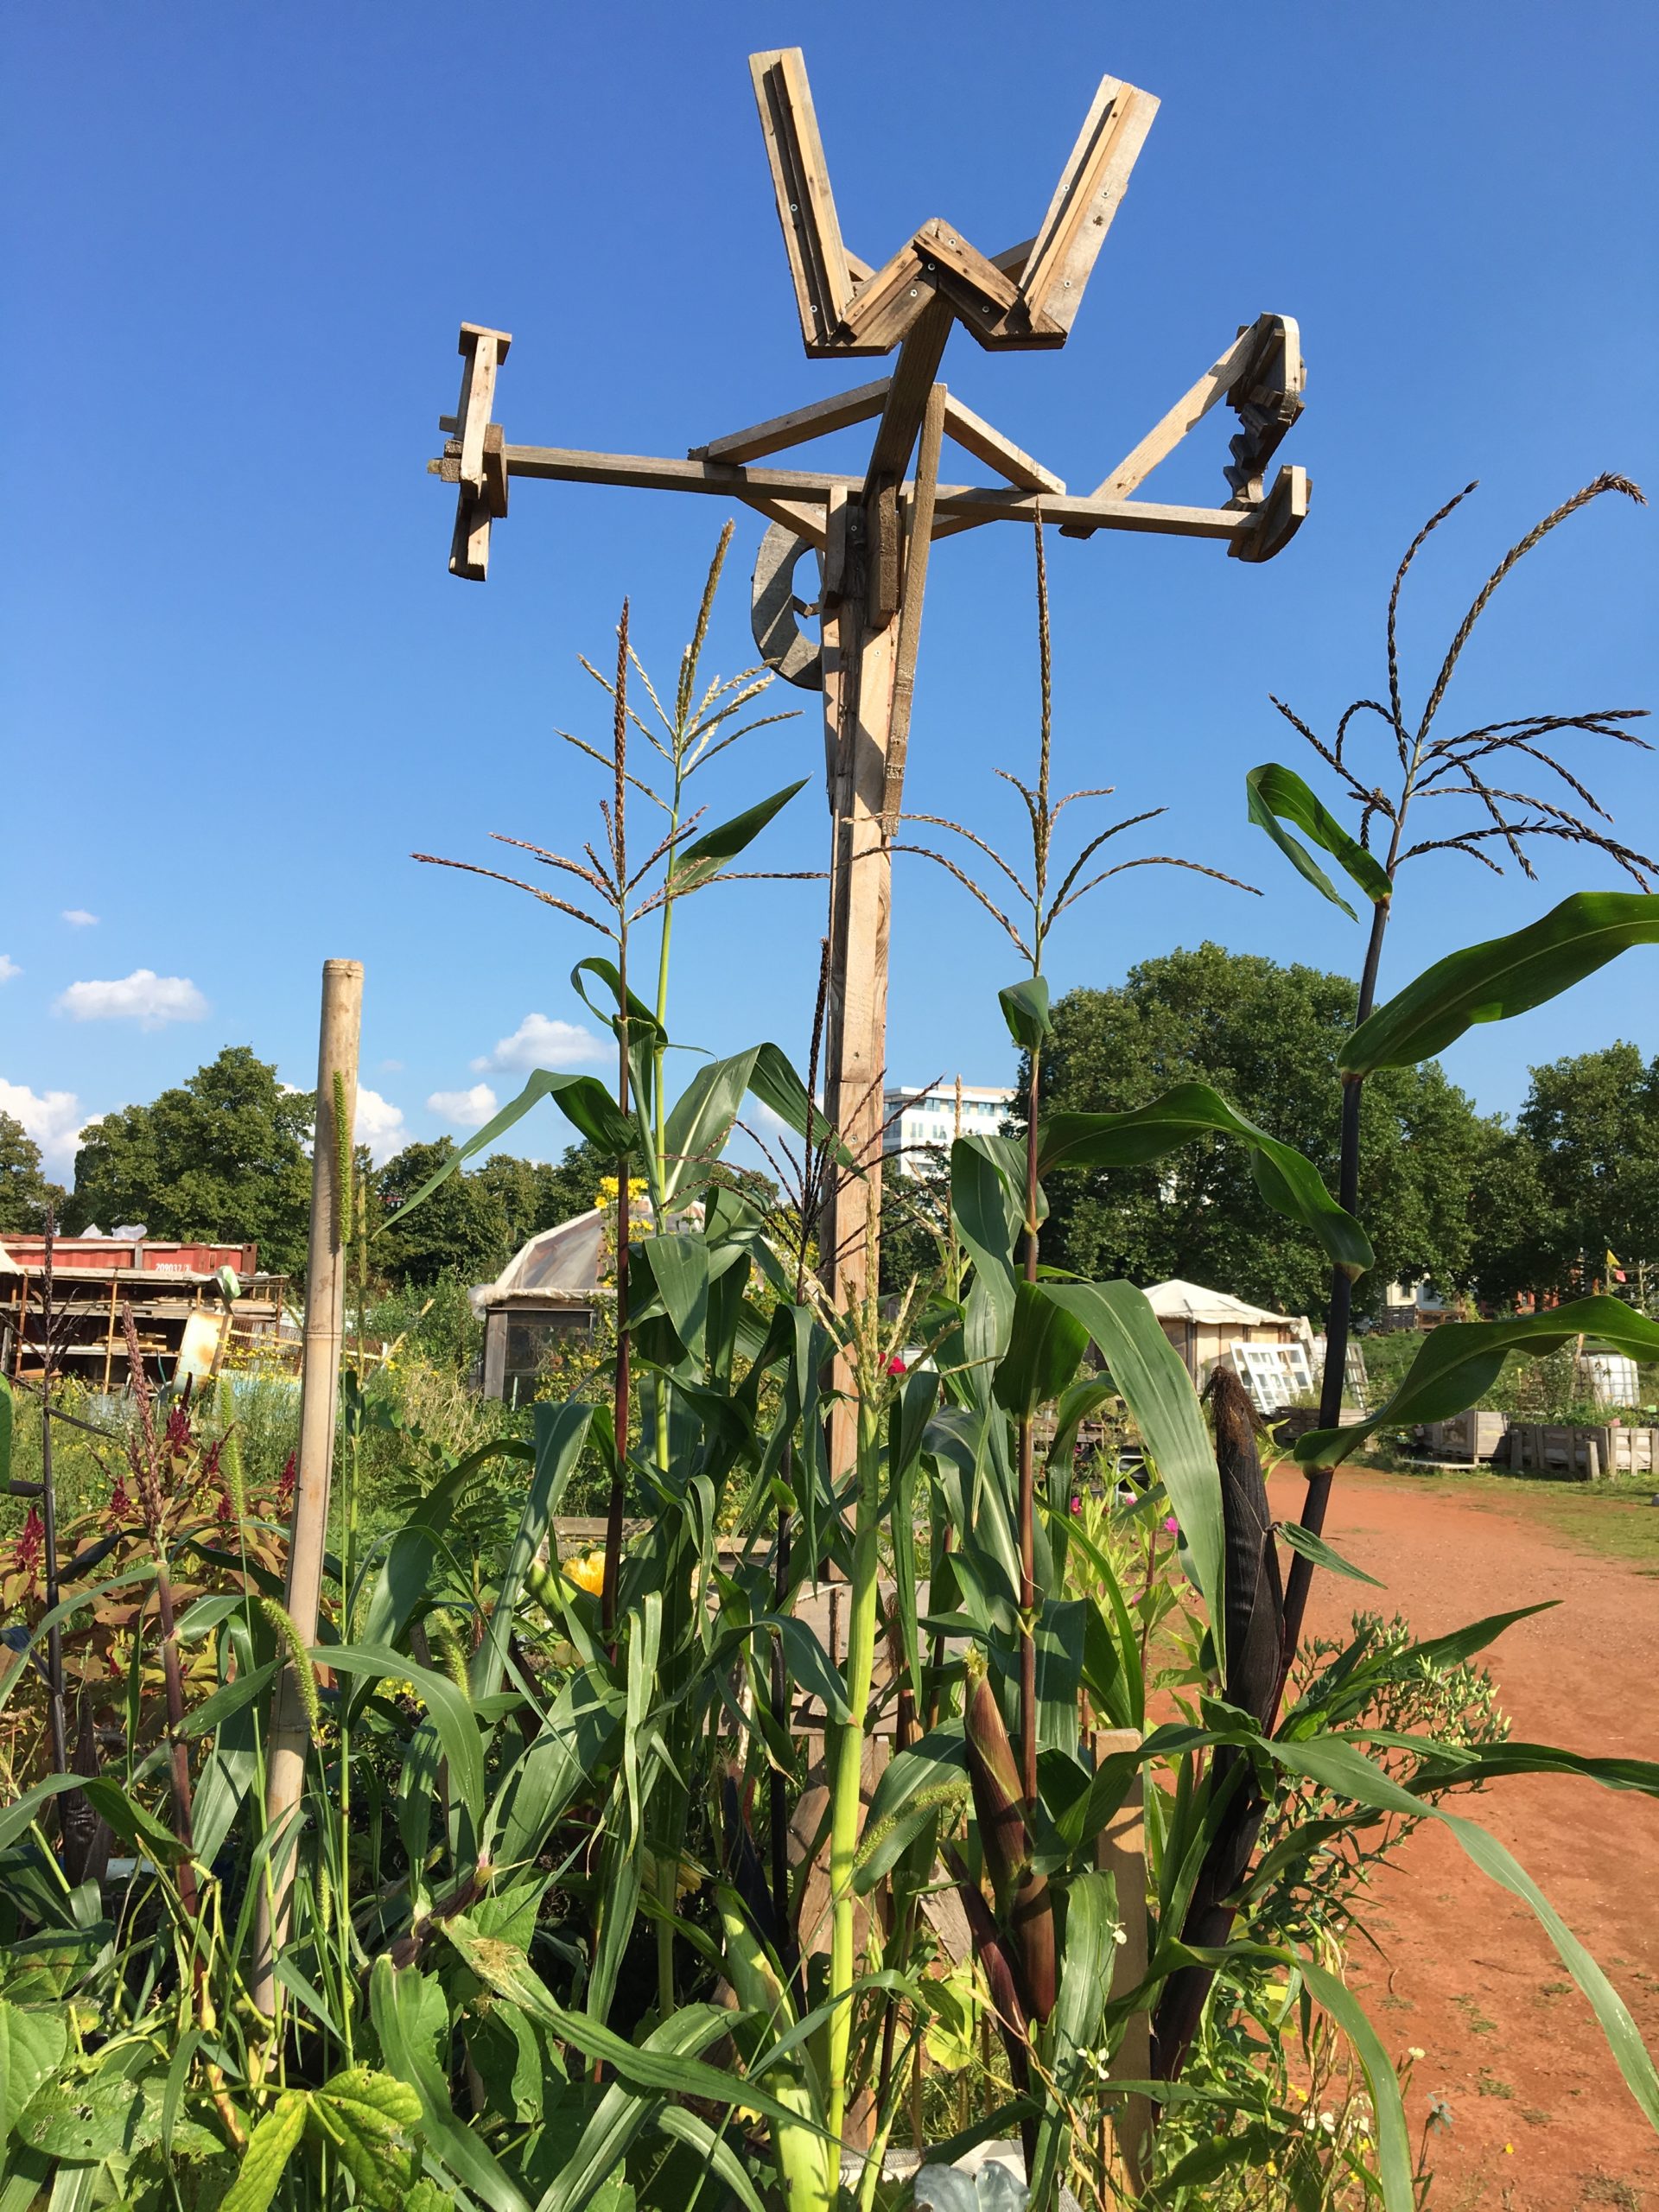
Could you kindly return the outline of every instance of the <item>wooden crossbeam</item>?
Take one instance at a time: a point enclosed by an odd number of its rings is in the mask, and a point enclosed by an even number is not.
[[[944,427],[946,436],[1017,486],[1029,490],[1064,496],[1065,481],[1035,461],[950,393],[944,403]]]
[[[486,577],[492,521],[506,512],[506,478],[500,429],[491,423],[498,368],[511,347],[511,334],[487,327],[462,323],[458,341],[463,368],[455,418],[455,482],[460,486],[449,562],[451,572],[467,580],[482,581]]]
[[[1095,497],[1127,499],[1230,389],[1255,344],[1255,326],[1244,330],[1215,363],[1097,486]]]
[[[885,377],[688,450],[690,457],[740,464],[857,423],[881,413],[892,378]]]

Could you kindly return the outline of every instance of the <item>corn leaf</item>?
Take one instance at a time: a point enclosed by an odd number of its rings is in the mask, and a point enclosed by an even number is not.
[[[1457,950],[1432,966],[1367,1019],[1345,1041],[1338,1063],[1344,1075],[1364,1076],[1379,1068],[1412,1065],[1443,1050],[1477,1023],[1508,1019],[1545,1003],[1634,945],[1659,942],[1659,894],[1612,892],[1573,893],[1540,919],[1516,932]]]
[[[1483,1322],[1447,1322],[1425,1338],[1408,1372],[1383,1405],[1365,1419],[1346,1428],[1313,1430],[1296,1442],[1294,1456],[1304,1465],[1335,1466],[1376,1430],[1446,1419],[1474,1404],[1496,1380],[1510,1352],[1522,1351],[1533,1357],[1555,1351],[1584,1334],[1643,1363],[1659,1359],[1659,1325],[1621,1300],[1604,1294],[1579,1299],[1541,1313]]]
[[[1280,764],[1268,763],[1253,769],[1246,777],[1248,817],[1268,834],[1304,878],[1355,920],[1357,916],[1304,845],[1281,826],[1281,820],[1292,822],[1335,859],[1370,901],[1378,902],[1391,896],[1392,884],[1385,869],[1333,817],[1299,774]]]
[[[1330,1194],[1314,1166],[1294,1147],[1281,1143],[1240,1114],[1206,1084],[1178,1084],[1144,1107],[1117,1114],[1057,1113],[1046,1117],[1040,1129],[1039,1173],[1045,1174],[1062,1167],[1136,1166],[1160,1159],[1200,1135],[1225,1135],[1246,1145],[1257,1187],[1273,1209],[1311,1230],[1330,1258],[1352,1278],[1371,1267],[1374,1255],[1364,1230]]]

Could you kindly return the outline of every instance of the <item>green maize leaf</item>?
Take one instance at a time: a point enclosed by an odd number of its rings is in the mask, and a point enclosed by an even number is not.
[[[475,1975],[574,2045],[588,2058],[612,2066],[619,2078],[637,2088],[663,2094],[684,2095],[725,2105],[743,2103],[779,2125],[799,2125],[799,2119],[750,2078],[735,2076],[686,2057],[667,2057],[647,2047],[637,2046],[587,2017],[564,2009],[518,1954],[480,1938],[465,1915],[458,1914],[444,1923],[442,1931]],[[734,2015],[726,2014],[726,2025],[734,2025]]]
[[[1332,1262],[1352,1278],[1370,1268],[1375,1255],[1364,1230],[1331,1196],[1315,1167],[1300,1151],[1273,1138],[1236,1110],[1208,1084],[1187,1082],[1173,1087],[1147,1106],[1121,1114],[1057,1113],[1046,1117],[1040,1129],[1039,1171],[1045,1174],[1062,1167],[1135,1166],[1155,1160],[1203,1135],[1231,1136],[1247,1147],[1254,1178],[1262,1196],[1276,1211],[1311,1230]]]
[[[1628,2010],[1600,1967],[1510,1852],[1479,1823],[1413,1795],[1376,1767],[1350,1738],[1331,1735],[1294,1741],[1256,1739],[1253,1746],[1290,1771],[1306,1776],[1337,1794],[1377,1810],[1434,1819],[1448,1827],[1470,1859],[1496,1884],[1529,1906],[1590,2004],[1628,2086],[1650,2123],[1659,2129],[1659,2075]]]
[[[113,1780],[105,1777],[86,1778],[80,1785],[87,1799],[114,1834],[141,1854],[146,1854],[159,1864],[181,1862],[191,1855],[169,1828],[136,1802]]]
[[[702,2154],[705,2166],[719,2177],[747,2212],[765,2212],[765,2206],[747,2171],[732,2145],[702,2119],[681,2107],[664,2104],[655,2114],[656,2128],[673,2140],[683,2142]]]
[[[483,1747],[470,1702],[448,1677],[418,1665],[409,1657],[382,1647],[353,1644],[321,1647],[310,1653],[314,1662],[370,1681],[384,1678],[408,1681],[426,1708],[433,1729],[448,1764],[450,1788],[472,1820],[474,1836],[479,1833],[483,1814],[484,1786]]]
[[[405,2140],[418,2130],[422,2118],[421,2099],[409,2084],[360,2064],[336,2074],[309,2095],[312,2130],[327,2140],[357,2185],[357,2200],[394,2212],[415,2179],[416,2162]]]
[[[1376,2123],[1379,2173],[1386,2212],[1414,2212],[1418,2201],[1414,2189],[1408,2130],[1397,2076],[1385,2049],[1366,2014],[1339,1977],[1306,1958],[1298,1957],[1294,1963],[1316,2000],[1343,2031],[1360,2060],[1367,2078]]]
[[[1575,1753],[1559,1747],[1510,1740],[1472,1752],[1459,1751],[1453,1762],[1458,1783],[1483,1782],[1509,1774],[1560,1772],[1580,1775],[1610,1789],[1632,1790],[1659,1797],[1659,1763],[1621,1757],[1606,1758]],[[1406,1785],[1414,1789],[1442,1787],[1443,1776],[1418,1776]],[[1444,1748],[1430,1743],[1424,1751],[1425,1765],[1433,1765],[1437,1751],[1444,1757]]]
[[[619,2081],[609,2083],[568,2160],[537,2205],[536,2212],[570,2212],[590,2202],[607,2178],[617,2170],[642,2127],[655,2119],[659,2124],[669,2107]],[[693,2059],[729,2030],[730,2015],[719,2007],[690,2004],[679,2009],[645,2039],[645,2048],[669,2057],[683,2055]]]
[[[1071,2140],[1071,2116],[1093,2066],[1092,2056],[1111,1981],[1118,1917],[1116,1885],[1110,1874],[1093,1871],[1078,1876],[1067,1889],[1060,1982],[1055,2009],[1046,2031],[1046,2071],[1053,2088],[1044,2099],[1031,2171],[1030,2202],[1039,2209],[1053,2202],[1055,2182],[1065,2164]]]
[[[435,2055],[426,1999],[429,1988],[443,2011],[436,1985],[412,1968],[399,1971],[384,1954],[374,1961],[370,1984],[371,2013],[387,2069],[416,2093],[421,2106],[420,2128],[423,2146],[445,2164],[489,2212],[531,2212],[527,2199],[474,2131],[456,2120],[452,2108],[447,2080]]]
[[[274,2106],[257,2124],[241,2158],[237,2178],[223,2202],[219,2212],[268,2212],[293,2153],[300,2144],[305,2129],[308,2100],[305,2092],[292,2089],[279,2095]]]
[[[895,1753],[880,1775],[867,1815],[855,1869],[854,1889],[861,1895],[874,1887],[930,1821],[947,1808],[965,1805],[969,1795],[963,1725],[959,1719],[929,1732],[903,1751]]]
[[[28,1832],[48,1801],[65,1791],[79,1787],[79,1778],[72,1775],[57,1775],[30,1789],[9,1805],[0,1808],[0,1849],[5,1849]]]
[[[994,1373],[993,1389],[997,1402],[1016,1416],[1026,1417],[1058,1398],[1072,1380],[1090,1339],[1085,1325],[1047,1296],[1045,1287],[1020,1281],[1015,1286],[1015,1305],[1007,1352]]]
[[[1266,763],[1249,772],[1246,779],[1248,817],[1268,834],[1306,880],[1355,920],[1357,915],[1306,848],[1281,826],[1281,819],[1294,823],[1333,858],[1370,900],[1376,903],[1391,897],[1392,883],[1385,869],[1333,817],[1299,774],[1280,764]]]
[[[629,1306],[631,1318],[639,1320],[645,1306],[658,1301],[685,1357],[701,1363],[704,1357],[711,1282],[710,1252],[702,1239],[686,1234],[647,1236],[630,1249]],[[646,1286],[654,1284],[658,1300],[649,1300]]]
[[[496,1457],[532,1459],[532,1447],[518,1438],[498,1438],[467,1454],[434,1484],[391,1539],[361,1615],[360,1634],[366,1643],[393,1646],[423,1596],[454,1508],[480,1467]]]
[[[607,958],[594,957],[580,961],[571,971],[569,981],[574,990],[585,1004],[612,1028],[616,1027],[626,1004],[631,1044],[642,1043],[647,1047],[667,1044],[667,1037],[652,1009],[630,989],[625,993],[618,967]],[[582,978],[590,974],[603,984],[611,1001],[608,1007],[594,1004]]]
[[[1634,945],[1659,942],[1659,893],[1610,892],[1573,893],[1536,922],[1509,935],[1462,949],[1438,962],[1376,1011],[1347,1039],[1338,1062],[1343,1074],[1363,1077],[1380,1068],[1412,1065],[1443,1050],[1476,1023],[1508,1019],[1545,1003]]]
[[[670,865],[669,885],[677,896],[715,880],[723,864],[741,854],[792,798],[804,787],[808,779],[804,779],[762,799],[733,818],[701,836],[696,842],[677,850]]]
[[[1475,1403],[1496,1380],[1510,1352],[1517,1351],[1536,1357],[1559,1349],[1581,1334],[1596,1336],[1612,1350],[1644,1363],[1659,1359],[1659,1325],[1618,1299],[1593,1294],[1541,1313],[1491,1321],[1446,1323],[1426,1337],[1408,1370],[1385,1403],[1369,1417],[1347,1428],[1312,1431],[1297,1441],[1294,1455],[1303,1465],[1335,1466],[1376,1429],[1447,1419]]]
[[[0,2147],[3,2145],[10,2129],[41,2086],[57,2073],[67,2046],[67,2027],[62,2012],[22,2006],[0,1999]]]
[[[1141,1290],[1123,1281],[1103,1284],[1042,1284],[1040,1293],[1080,1320],[1097,1345],[1119,1393],[1124,1397],[1180,1525],[1188,1558],[1209,1613],[1219,1663],[1223,1663],[1224,1541],[1220,1480],[1211,1444],[1189,1375]]]
[[[474,1700],[499,1688],[506,1662],[512,1620],[529,1571],[548,1535],[566,1485],[579,1458],[595,1411],[591,1404],[575,1401],[556,1404],[543,1401],[535,1404],[533,1418],[534,1453],[532,1478],[503,1573],[487,1633],[473,1657],[467,1673]]]
[[[595,1077],[536,1071],[518,1095],[503,1108],[382,1222],[377,1236],[402,1223],[474,1154],[487,1148],[544,1097],[551,1097],[578,1133],[609,1156],[620,1158],[638,1149],[641,1140],[636,1122],[620,1111],[604,1084]]]
[[[1046,980],[1039,975],[999,991],[999,1001],[1008,1031],[1014,1042],[1027,1052],[1037,1051],[1052,1033],[1048,987]]]
[[[1328,1571],[1381,1589],[1388,1586],[1377,1578],[1355,1567],[1316,1535],[1296,1522],[1284,1522],[1276,1524],[1275,1533],[1292,1549]]]

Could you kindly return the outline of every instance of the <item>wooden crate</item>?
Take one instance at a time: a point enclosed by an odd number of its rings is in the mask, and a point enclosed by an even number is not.
[[[1659,1427],[1610,1426],[1599,1432],[1604,1439],[1602,1461],[1604,1471],[1608,1474],[1649,1474],[1659,1470]]]
[[[1606,1428],[1569,1425],[1540,1425],[1513,1423],[1509,1431],[1508,1469],[1515,1474],[1527,1473],[1567,1480],[1599,1479],[1606,1469]]]
[[[1421,1433],[1423,1448],[1431,1459],[1471,1463],[1491,1462],[1506,1454],[1506,1440],[1510,1427],[1509,1415],[1488,1409],[1471,1408],[1444,1421],[1424,1423]]]

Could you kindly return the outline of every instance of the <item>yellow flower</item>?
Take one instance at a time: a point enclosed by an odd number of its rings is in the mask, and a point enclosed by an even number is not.
[[[602,1547],[563,1564],[563,1571],[568,1579],[589,1594],[598,1595],[602,1588],[606,1555]]]

